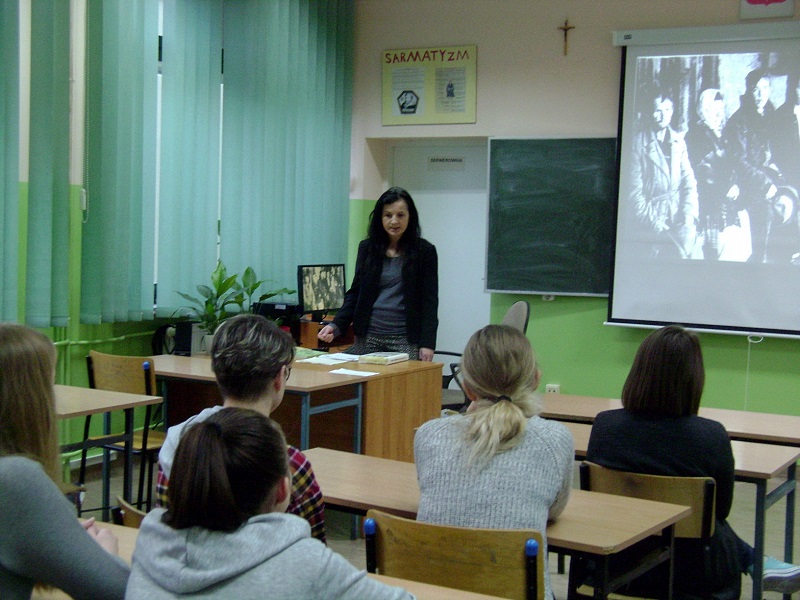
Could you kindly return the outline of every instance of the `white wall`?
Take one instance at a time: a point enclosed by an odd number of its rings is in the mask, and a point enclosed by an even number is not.
[[[732,24],[739,22],[740,0],[406,0],[356,0],[355,69],[351,157],[351,199],[377,198],[387,184],[386,145],[389,138],[486,137],[490,136],[597,137],[616,136],[619,89],[620,49],[612,46],[611,37],[613,30]],[[381,51],[387,49],[476,44],[478,49],[477,123],[452,125],[381,126]],[[557,29],[567,17],[575,28],[569,32],[569,55],[563,55],[563,33]]]

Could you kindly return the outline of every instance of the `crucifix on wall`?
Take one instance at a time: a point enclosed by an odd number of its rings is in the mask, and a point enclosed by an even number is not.
[[[575,26],[569,24],[568,19],[565,19],[564,24],[556,29],[563,31],[564,37],[564,55],[566,56],[568,53],[568,34],[570,30],[575,28]]]

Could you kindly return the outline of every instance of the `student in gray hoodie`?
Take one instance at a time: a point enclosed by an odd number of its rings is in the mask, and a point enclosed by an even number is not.
[[[146,516],[142,524],[133,556],[133,564],[125,598],[129,600],[186,598],[353,599],[407,600],[415,598],[403,589],[385,585],[370,578],[310,535],[310,526],[306,520],[284,512],[290,497],[290,482],[285,440],[279,425],[264,415],[248,409],[224,408],[206,420],[188,429],[179,442],[172,468],[169,510],[155,509]]]

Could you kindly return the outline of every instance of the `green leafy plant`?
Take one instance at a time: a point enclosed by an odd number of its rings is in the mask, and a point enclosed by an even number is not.
[[[241,283],[238,274],[228,275],[226,267],[220,259],[211,275],[211,286],[201,284],[196,287],[200,297],[196,297],[182,292],[177,292],[180,296],[192,304],[186,308],[190,319],[199,321],[199,327],[208,333],[213,334],[221,323],[228,318],[241,312],[251,312],[254,304],[254,296],[259,288],[269,280],[259,280],[253,268],[248,266],[242,275]],[[264,293],[257,297],[256,302],[260,302],[280,294],[292,294],[296,291],[286,288],[282,288]]]

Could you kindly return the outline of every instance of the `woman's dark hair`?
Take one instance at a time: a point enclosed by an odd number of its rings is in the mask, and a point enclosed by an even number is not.
[[[698,412],[704,384],[704,366],[699,340],[695,334],[677,325],[670,325],[651,333],[640,345],[622,391],[622,403],[624,408],[632,412],[655,416],[676,417],[694,415]]]
[[[197,526],[216,531],[230,532],[237,529],[250,518],[261,513],[275,499],[270,497],[278,482],[289,474],[286,442],[279,424],[262,414],[248,409],[224,408],[204,421],[188,427],[178,445],[170,477],[170,507],[163,517],[165,523],[176,530]]]
[[[368,237],[374,250],[382,256],[389,244],[389,237],[383,226],[382,219],[384,207],[400,200],[404,200],[408,208],[409,216],[408,226],[399,243],[400,248],[404,250],[413,249],[421,236],[421,230],[418,212],[410,195],[405,189],[398,187],[392,187],[383,193],[377,201],[373,210],[370,214],[370,220],[368,228]]]

